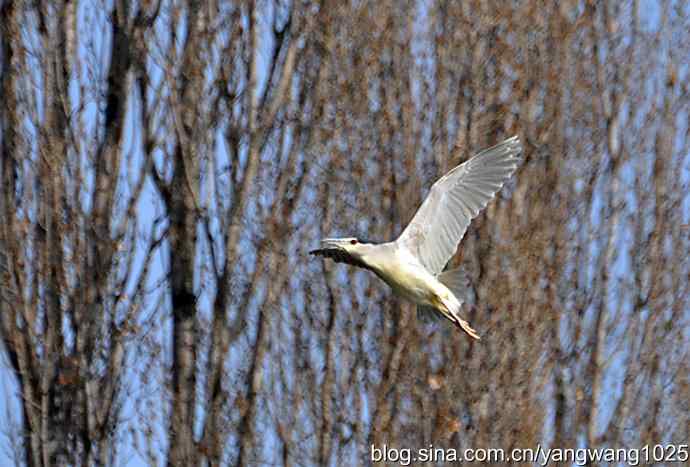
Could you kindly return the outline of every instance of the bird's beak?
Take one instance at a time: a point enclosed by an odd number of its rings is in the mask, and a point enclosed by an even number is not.
[[[325,251],[334,251],[332,250],[348,251],[344,247],[346,241],[342,239],[332,238],[321,239],[321,245],[319,249],[310,251],[309,254],[318,254]]]
[[[325,238],[327,239],[322,239],[322,248],[327,249],[337,248],[338,249],[344,249],[343,247],[346,243],[346,241],[341,239],[333,238]]]

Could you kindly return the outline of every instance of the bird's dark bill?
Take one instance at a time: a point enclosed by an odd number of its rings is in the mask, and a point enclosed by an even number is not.
[[[358,259],[353,257],[346,251],[342,249],[338,248],[324,248],[310,251],[309,254],[313,255],[322,256],[329,258],[335,261],[335,262],[349,264],[354,266],[363,268],[370,269],[365,263]]]

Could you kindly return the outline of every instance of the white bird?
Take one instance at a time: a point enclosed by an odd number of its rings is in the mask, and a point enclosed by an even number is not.
[[[514,136],[493,147],[484,150],[462,164],[454,168],[433,184],[428,195],[409,224],[395,241],[379,244],[370,243],[353,238],[330,238],[322,240],[321,248],[309,252],[341,262],[371,270],[384,281],[398,294],[422,307],[431,307],[475,339],[479,339],[479,335],[460,314],[463,297],[461,280],[464,274],[458,269],[442,271],[454,254],[470,223],[495,195],[515,171],[520,161],[521,144],[518,137]]]

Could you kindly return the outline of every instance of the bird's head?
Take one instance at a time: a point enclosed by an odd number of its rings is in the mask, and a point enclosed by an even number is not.
[[[310,254],[325,256],[338,262],[342,262],[362,267],[367,267],[367,254],[375,247],[373,243],[353,237],[346,238],[329,238],[321,240],[321,248],[310,251]]]

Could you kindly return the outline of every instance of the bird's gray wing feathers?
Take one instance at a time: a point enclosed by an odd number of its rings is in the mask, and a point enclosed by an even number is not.
[[[436,309],[434,307],[422,305],[417,305],[417,317],[418,321],[426,324],[433,323],[440,321],[444,316]]]
[[[471,220],[483,209],[517,168],[521,147],[518,137],[514,136],[493,147],[484,150],[467,161],[451,170],[434,184],[416,214],[397,240],[416,256],[427,269],[434,274],[440,273],[455,252],[459,243],[463,237]]]

